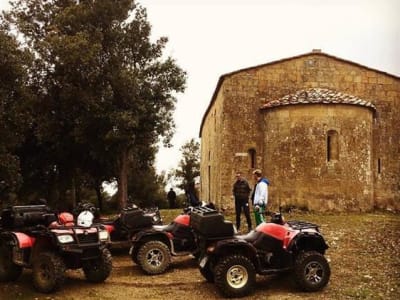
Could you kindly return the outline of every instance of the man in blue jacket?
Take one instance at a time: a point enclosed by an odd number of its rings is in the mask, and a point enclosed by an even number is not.
[[[268,189],[269,181],[265,178],[262,177],[262,171],[258,169],[257,169],[253,171],[254,181],[255,179],[256,184],[254,188],[252,196],[254,213],[255,216],[256,226],[260,224],[265,221],[264,214],[268,201]]]

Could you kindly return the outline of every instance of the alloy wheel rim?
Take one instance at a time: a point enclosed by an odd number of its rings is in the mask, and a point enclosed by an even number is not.
[[[147,262],[151,265],[157,267],[159,267],[162,263],[164,258],[162,252],[158,249],[151,249],[147,254]]]
[[[230,287],[237,289],[239,289],[246,285],[248,281],[248,273],[246,268],[240,265],[234,265],[227,270],[226,277],[227,281]]]
[[[51,274],[50,268],[49,266],[45,264],[41,264],[40,267],[39,274],[41,279],[44,280],[48,281],[52,277]]]
[[[312,261],[307,264],[305,268],[305,276],[306,280],[312,284],[317,284],[321,282],[324,274],[324,270],[321,264],[315,261]]]

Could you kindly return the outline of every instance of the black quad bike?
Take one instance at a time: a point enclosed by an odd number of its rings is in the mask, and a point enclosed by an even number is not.
[[[324,255],[328,247],[319,231],[318,226],[312,223],[297,221],[284,222],[281,213],[273,215],[271,222],[259,224],[256,229],[245,235],[235,235],[232,223],[224,220],[223,216],[214,210],[203,208],[193,210],[190,224],[196,233],[201,253],[199,261],[200,272],[207,281],[214,282],[220,292],[227,297],[242,297],[251,293],[256,281],[256,274],[267,275],[287,272],[292,275],[295,281],[302,290],[312,292],[323,289],[328,283],[330,276],[330,267]]]
[[[162,219],[159,211],[157,207],[144,209],[139,208],[133,204],[128,205],[127,207],[122,209],[118,216],[114,219],[102,218],[99,213],[99,210],[91,203],[80,202],[74,209],[74,215],[78,215],[83,211],[88,211],[93,214],[95,222],[103,224],[110,235],[110,248],[127,248],[131,246],[131,240],[132,236],[140,231],[150,228],[154,225],[162,225]]]
[[[60,288],[63,283],[66,269],[75,269],[82,268],[87,281],[95,283],[103,282],[110,274],[112,267],[112,257],[107,247],[109,240],[109,234],[103,225],[77,226],[72,214],[66,213],[56,214],[44,205],[30,205],[28,206],[14,206],[2,210],[0,237],[0,282],[17,280],[21,275],[23,268],[32,268],[33,286],[39,291],[45,293],[50,293]]]
[[[140,232],[133,236],[132,241],[132,246],[129,252],[134,263],[138,264],[143,271],[147,274],[153,275],[165,272],[171,263],[171,256],[180,256],[192,254],[196,256],[198,248],[192,228],[190,226],[190,211],[185,209],[185,212],[174,219],[174,221],[167,225],[159,226],[155,225],[151,228]]]

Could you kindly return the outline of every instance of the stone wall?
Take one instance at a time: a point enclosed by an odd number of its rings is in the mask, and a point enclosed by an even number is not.
[[[270,197],[275,207],[279,205],[287,206],[306,207],[313,210],[332,210],[338,207],[347,210],[352,210],[356,207],[362,210],[369,210],[373,204],[373,188],[371,155],[372,151],[372,137],[373,113],[370,109],[353,105],[342,105],[306,104],[308,105],[292,105],[274,108],[265,112],[264,160],[263,169],[267,171],[267,176],[271,182],[270,191]],[[328,133],[334,133],[336,141],[330,137],[328,144]]]
[[[222,162],[221,161],[222,154],[225,153],[223,148],[224,148],[222,141],[222,133],[227,132],[223,120],[223,114],[224,100],[221,90],[217,96],[214,104],[205,122],[202,135],[201,144],[201,161],[200,170],[201,174],[200,187],[200,199],[203,201],[216,203],[224,189],[221,188],[221,176],[227,177],[225,173],[221,171]]]
[[[269,129],[277,125],[273,122],[266,124],[269,112],[259,110],[263,104],[303,89],[312,88],[326,88],[350,94],[371,102],[376,106],[377,113],[371,124],[372,131],[370,160],[371,164],[370,178],[374,190],[365,194],[372,194],[373,204],[363,196],[357,196],[350,209],[369,209],[374,207],[400,209],[400,135],[398,131],[400,127],[400,78],[322,53],[310,53],[303,55],[235,72],[222,76],[201,128],[202,147],[201,166],[201,197],[226,207],[232,207],[231,190],[234,172],[239,169],[250,177],[252,167],[261,168],[269,175],[273,162],[268,161],[267,152],[264,151],[266,136],[270,133]],[[351,190],[352,182],[344,183],[358,167],[357,163],[348,158],[350,172],[345,169],[335,175],[337,180],[343,183],[340,188],[344,191]],[[279,201],[286,201],[283,196],[286,188],[281,181],[277,186],[272,180],[272,186],[271,202],[278,202],[272,196],[279,197]],[[256,152],[255,166],[251,166],[251,158],[244,155],[253,148]],[[321,201],[317,195],[312,195],[306,204],[313,207],[312,203]],[[334,209],[348,209],[347,204],[341,208],[336,205],[341,203],[339,198],[326,203],[334,203]],[[306,198],[301,195],[291,194],[289,198],[293,201],[302,201]],[[350,132],[356,129],[349,123],[349,129],[344,123],[341,130]],[[305,113],[311,106],[304,107],[292,106],[293,111],[300,109]],[[207,183],[209,165],[210,169],[211,183]],[[355,134],[354,139],[363,138],[365,131],[359,136]],[[284,175],[284,170],[278,171],[279,179]],[[366,136],[362,144],[367,144],[369,140]],[[344,111],[355,109],[348,107],[343,107]],[[291,190],[297,190],[295,181]],[[326,205],[323,209],[331,209],[330,205]],[[318,185],[325,185],[322,180]],[[207,154],[211,152],[210,161]],[[323,123],[322,118],[317,126]],[[295,134],[304,135],[301,131]],[[318,127],[312,130],[322,130]],[[323,197],[330,198],[328,194]],[[315,208],[321,208],[317,204]]]

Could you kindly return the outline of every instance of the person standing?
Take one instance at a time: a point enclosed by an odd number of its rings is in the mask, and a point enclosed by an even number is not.
[[[169,204],[170,209],[176,208],[176,194],[175,192],[171,187],[170,190],[167,195],[167,197]]]
[[[268,203],[268,187],[269,183],[268,179],[262,177],[262,172],[259,168],[253,171],[254,179],[256,183],[253,192],[252,196],[254,213],[255,216],[256,226],[260,224],[265,221],[264,215],[265,209]]]
[[[201,202],[198,197],[194,182],[190,182],[186,190],[186,194],[189,206],[196,207],[201,205]]]
[[[241,211],[243,211],[245,215],[249,232],[252,228],[249,207],[249,197],[251,189],[247,181],[242,177],[241,172],[236,172],[236,180],[233,186],[233,193],[235,201],[236,223],[237,230],[241,229],[240,228]]]

